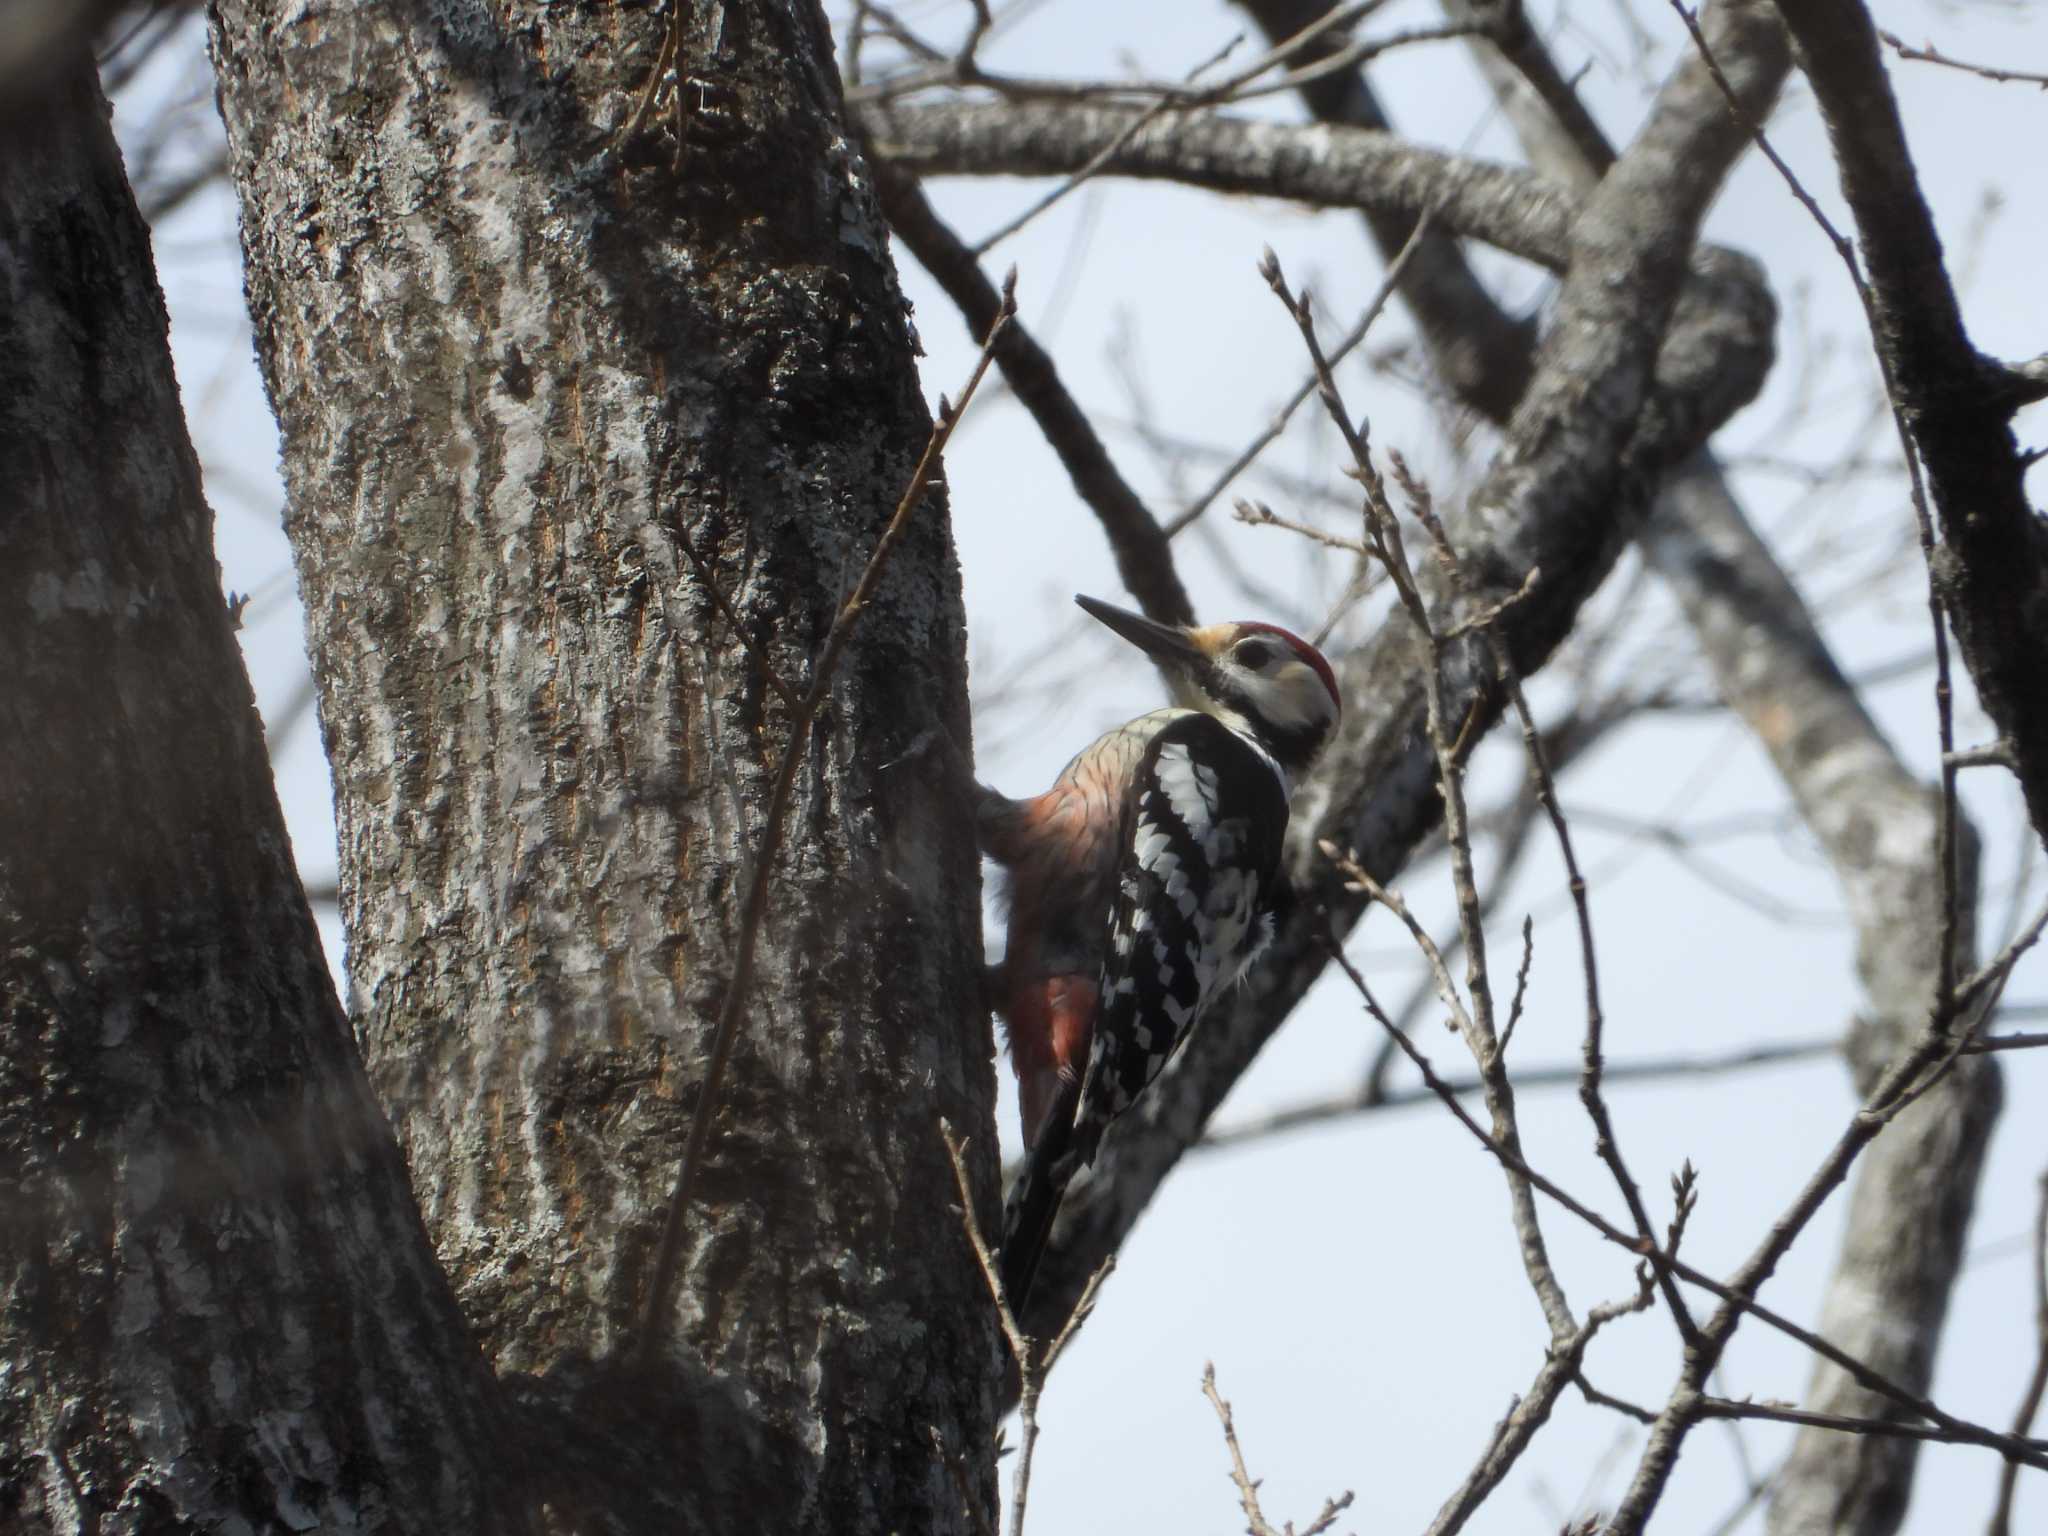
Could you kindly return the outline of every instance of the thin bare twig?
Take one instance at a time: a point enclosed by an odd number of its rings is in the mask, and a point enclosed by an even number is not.
[[[950,66],[952,61],[944,50],[926,41],[905,24],[890,8],[874,3],[867,3],[860,7],[862,22],[871,23],[876,34],[887,38],[912,56],[933,64]],[[971,55],[973,47],[961,50]]]
[[[1992,959],[1956,987],[1951,1007],[1959,1010],[1975,1002],[1979,994],[1995,985],[2002,987],[2018,960],[2037,943],[2048,928],[2048,904],[2044,904],[2030,921]]]
[[[1409,565],[1399,525],[1369,451],[1366,426],[1352,421],[1316,332],[1309,295],[1292,293],[1276,255],[1268,248],[1262,254],[1260,273],[1295,322],[1317,378],[1319,396],[1351,455],[1350,475],[1362,489],[1365,544],[1387,572],[1403,608],[1427,647],[1423,675],[1427,735],[1436,757],[1460,932],[1464,943],[1469,1010],[1459,1002],[1440,954],[1396,898],[1368,876],[1355,860],[1339,865],[1353,885],[1402,916],[1438,974],[1439,986],[1486,1085],[1485,1098],[1499,1139],[1519,1151],[1513,1089],[1499,1051],[1480,897],[1474,871],[1463,772],[1467,732],[1461,728],[1454,739],[1446,712],[1442,675],[1446,642],[1434,627]],[[1528,1183],[1509,1171],[1508,1180],[1513,1217],[1527,1277],[1557,1346],[1579,1330],[1550,1257]]]
[[[1883,1120],[1889,1122],[1941,1082],[1961,1056],[1995,1050],[2026,1048],[2018,1043],[1991,1044],[1980,1040],[1977,1032],[1991,1019],[2017,960],[2039,939],[2048,920],[2048,905],[2006,945],[1994,959],[1938,1001],[1931,1028],[1946,1038],[1946,1046],[1922,1077],[1904,1087],[1881,1111]],[[1966,1021],[1961,1029],[1950,1028],[1958,1017]],[[2007,1042],[2023,1041],[2023,1036],[2002,1037]]]
[[[1509,802],[1480,823],[1491,822],[1493,880],[1482,896],[1481,918],[1488,923],[1511,887],[1512,877],[1528,849],[1529,835],[1541,808],[1525,780]],[[1557,733],[1558,761],[1562,762],[1586,751],[1623,718],[1619,712],[1598,708],[1582,711],[1560,723]],[[1358,1093],[1373,1101],[1387,1097],[1386,1081],[1400,1051],[1391,1039],[1382,1039]],[[1393,1017],[1405,1028],[1412,1024],[1434,989],[1427,976],[1420,979]],[[1511,1007],[1509,1024],[1504,1028],[1501,1049],[1505,1054],[1517,1024]],[[1529,962],[1528,941],[1533,939],[1533,914],[1525,917],[1525,963]],[[1447,954],[1462,948],[1462,938],[1454,932],[1442,945]]]
[[[1694,13],[1680,0],[1671,0],[1734,117],[1744,128],[1830,242],[1846,270],[1867,320],[1888,406],[1908,474],[1916,527],[1928,578],[1927,597],[1936,659],[1935,696],[1941,766],[1941,805],[1936,832],[1936,856],[1942,879],[1942,929],[1938,959],[1937,1015],[1950,1012],[1957,964],[1956,941],[1960,921],[1955,743],[1946,605],[1936,570],[1936,539],[1917,439],[1907,419],[1904,394],[1889,349],[1876,341],[1885,328],[1879,305],[1852,244],[1829,219],[1744,105],[1721,69]]]
[[[969,0],[973,17],[972,23],[957,53],[956,60],[962,67],[971,67],[981,44],[994,25],[994,19],[987,0]]]
[[[974,39],[956,55],[948,59],[873,3],[864,8],[909,52],[925,61],[924,67],[865,84],[847,94],[860,105],[896,103],[923,92],[973,87],[1014,103],[1068,102],[1073,103],[1143,104],[1180,114],[1291,91],[1401,48],[1478,35],[1484,26],[1466,21],[1420,26],[1370,38],[1359,38],[1308,63],[1287,70],[1278,67],[1340,22],[1359,19],[1380,7],[1384,0],[1367,0],[1363,4],[1331,10],[1223,82],[1205,87],[1182,81],[1107,78],[1079,79],[1006,74],[985,69],[974,55]]]
[[[1901,60],[1930,63],[1966,72],[1994,82],[2007,83],[2029,83],[2048,90],[2048,73],[2010,70],[1967,62],[1942,54],[1930,46],[1918,48],[1908,45],[1893,33],[1879,29],[1877,35],[1898,54]]]
[[[1279,528],[1341,552],[1365,555],[1372,554],[1371,548],[1360,541],[1317,528],[1312,525],[1278,515],[1264,502],[1237,497],[1234,502],[1234,510],[1239,521],[1251,526],[1267,526]]]
[[[1003,240],[1017,233],[1092,177],[1148,126],[1177,107],[1169,100],[1161,100],[1137,116],[1108,144],[1037,200],[976,243],[970,253],[978,260]],[[1190,83],[1231,53],[1242,39],[1235,35],[1217,52],[1197,65],[1187,76]]]
[[[1673,1215],[1666,1234],[1664,1246],[1666,1252],[1675,1256],[1679,1251],[1686,1227],[1697,1204],[1698,1173],[1688,1157],[1682,1164],[1680,1171],[1672,1176]]]
[[[1028,1501],[1029,1483],[1039,1431],[1037,1411],[1047,1376],[1077,1330],[1093,1309],[1102,1284],[1114,1268],[1114,1255],[1107,1258],[1091,1277],[1079,1301],[1054,1340],[1041,1352],[1024,1332],[1012,1308],[1000,1276],[1000,1264],[975,1217],[971,1182],[965,1162],[965,1145],[943,1117],[938,1124],[953,1169],[966,1233],[995,1305],[1001,1327],[1018,1369],[1020,1439],[1013,1481],[1009,1536],[1021,1536]]]
[[[2039,1467],[2048,1468],[2048,1455],[2034,1444],[1958,1418],[1755,1299],[1753,1294],[1824,1198],[1846,1176],[1848,1164],[1881,1124],[1871,1108],[1886,1103],[1940,1048],[1939,1037],[1894,1065],[1803,1191],[1791,1211],[1776,1224],[1760,1253],[1751,1257],[1733,1283],[1724,1282],[1613,1223],[1493,1138],[1455,1097],[1425,1054],[1385,1015],[1356,966],[1333,943],[1332,958],[1358,991],[1370,1015],[1392,1034],[1429,1087],[1455,1118],[1495,1159],[1527,1179],[1530,1185],[1613,1243],[1717,1297],[1723,1308],[1702,1330],[1702,1345],[1718,1358],[1738,1314],[1752,1316],[1842,1369],[1861,1385],[1951,1433],[1958,1443],[1978,1444]],[[1702,1397],[1695,1391],[1684,1402],[1694,1408]],[[1660,1423],[1674,1411],[1667,1405]]]
[[[1954,767],[1961,768],[1984,766],[1995,766],[2013,770],[2019,766],[2012,743],[2004,738],[1993,742],[1969,748],[1961,748],[1949,754],[1949,760]]]
[[[1220,1395],[1216,1385],[1214,1363],[1205,1363],[1201,1389],[1218,1416],[1231,1462],[1231,1473],[1247,1523],[1248,1536],[1294,1536],[1292,1522],[1277,1528],[1264,1515],[1258,1497],[1259,1482],[1251,1477],[1236,1434],[1231,1407]],[[1336,1499],[1327,1500],[1316,1518],[1302,1531],[1301,1536],[1322,1536],[1353,1501],[1354,1494],[1348,1490]]]
[[[2040,1179],[2040,1193],[2033,1233],[2035,1312],[2037,1355],[2034,1369],[2013,1421],[2012,1432],[2016,1437],[2028,1434],[2048,1387],[2048,1172]],[[2018,1478],[2019,1464],[2009,1459],[2001,1471],[1997,1500],[1986,1536],[2009,1536]]]
[[[1219,1150],[1275,1135],[1306,1129],[1348,1116],[1404,1109],[1436,1101],[1440,1095],[1428,1088],[1389,1091],[1364,1086],[1347,1094],[1308,1101],[1212,1130],[1190,1150],[1197,1152]],[[1840,1039],[1830,1037],[1757,1046],[1718,1056],[1674,1056],[1608,1064],[1607,1083],[1685,1081],[1840,1055]],[[1583,1068],[1577,1063],[1518,1069],[1514,1077],[1518,1093],[1578,1086]],[[1484,1082],[1475,1076],[1444,1079],[1444,1087],[1462,1098],[1483,1092]],[[2048,1045],[2048,1034],[2016,1038],[2015,1050],[2025,1045]],[[1982,1041],[1977,1048],[1990,1049],[1993,1041]]]
[[[1296,409],[1318,390],[1319,379],[1314,370],[1269,422],[1217,476],[1206,489],[1166,523],[1165,532],[1169,540],[1200,517],[1231,484],[1282,434]],[[1412,258],[1429,232],[1434,210],[1424,210],[1385,273],[1357,323],[1329,353],[1332,366],[1343,361],[1361,343],[1399,285]]]
[[[1266,280],[1293,314],[1314,363],[1324,403],[1353,453],[1353,474],[1365,491],[1368,537],[1431,654],[1425,679],[1431,740],[1436,747],[1472,1007],[1469,1016],[1456,1005],[1442,961],[1422,930],[1360,866],[1324,847],[1355,886],[1396,910],[1425,949],[1487,1084],[1496,1137],[1518,1148],[1510,1085],[1493,1021],[1481,906],[1474,877],[1462,787],[1462,745],[1447,741],[1437,678],[1450,634],[1437,632],[1406,564],[1397,522],[1372,465],[1363,433],[1353,427],[1316,338],[1308,301],[1293,298],[1270,250],[1261,265]],[[1566,864],[1580,938],[1587,999],[1587,1026],[1581,1098],[1595,1125],[1598,1149],[1618,1183],[1644,1245],[1655,1246],[1655,1234],[1641,1195],[1621,1156],[1600,1088],[1602,1013],[1587,892],[1540,737],[1497,624],[1501,610],[1528,594],[1539,577],[1532,569],[1518,592],[1466,621],[1484,634],[1497,674],[1519,717],[1538,792]],[[1568,1337],[1576,1327],[1547,1257],[1527,1186],[1510,1175],[1517,1196],[1516,1225],[1532,1283],[1551,1323],[1554,1341]],[[1408,497],[1411,512],[1431,536],[1440,565],[1454,590],[1471,599],[1455,551],[1425,489],[1395,452],[1391,457],[1394,475]],[[1655,1276],[1682,1337],[1691,1344],[1698,1330],[1671,1274],[1660,1269]]]
[[[969,1483],[963,1459],[946,1446],[943,1436],[936,1424],[928,1427],[928,1435],[934,1451],[946,1465],[958,1496],[963,1506],[973,1517],[979,1536],[997,1536],[993,1521]]]
[[[1985,1441],[1973,1434],[1958,1434],[1938,1425],[1927,1426],[1810,1411],[1788,1403],[1741,1401],[1702,1396],[1696,1405],[1701,1418],[1768,1420],[1853,1434],[1915,1439],[1942,1443],[1983,1445]],[[2029,1464],[2048,1467],[2048,1441],[2037,1441],[2014,1435],[2007,1453],[2031,1453]]]
[[[972,1186],[965,1162],[966,1143],[959,1137],[945,1118],[941,1117],[938,1127],[956,1178],[967,1235],[996,1307],[1001,1325],[1014,1357],[1021,1367],[1030,1365],[1035,1353],[1017,1321],[1000,1278],[1000,1265],[975,1216]]]
[[[1523,1012],[1528,982],[1533,964],[1533,918],[1525,914],[1522,930],[1523,956],[1517,972],[1515,986],[1507,1022],[1501,1034],[1500,1050],[1504,1057]]]
[[[638,1344],[641,1357],[651,1360],[664,1337],[685,1219],[697,1174],[703,1163],[719,1089],[743,1017],[755,953],[794,784],[816,716],[825,703],[838,662],[924,495],[947,442],[989,367],[995,347],[1015,312],[1015,270],[1006,280],[999,309],[956,406],[941,397],[929,438],[902,496],[854,588],[836,614],[811,675],[810,685],[789,720],[789,738],[766,810],[743,904],[730,975],[714,1032],[686,1146],[668,1204]]]
[[[1009,1536],[1021,1536],[1028,1498],[1029,1484],[1038,1433],[1037,1407],[1044,1379],[1030,1342],[1018,1322],[1001,1281],[999,1264],[975,1216],[971,1181],[965,1164],[965,1147],[943,1117],[938,1124],[954,1172],[966,1233],[995,1305],[1001,1326],[1019,1371],[1020,1440],[1013,1480]]]
[[[1594,1386],[1582,1371],[1573,1379],[1582,1396],[1589,1405],[1608,1409],[1645,1426],[1656,1421],[1656,1414],[1640,1405],[1608,1393]]]
[[[1609,1320],[1636,1307],[1622,1302],[1593,1309],[1586,1322],[1553,1343],[1528,1392],[1511,1403],[1472,1470],[1442,1506],[1424,1536],[1454,1536],[1503,1479],[1547,1419],[1559,1396],[1581,1372],[1585,1350],[1594,1336]],[[1323,938],[1331,958],[1357,989],[1369,1012],[1402,1046],[1419,1067],[1428,1086],[1442,1096],[1444,1089],[1427,1061],[1380,1007],[1363,975],[1352,964],[1335,938],[1326,931]],[[1503,1154],[1499,1145],[1451,1100],[1454,1113],[1507,1167],[1511,1160],[1527,1171],[1522,1158]],[[1650,1294],[1648,1284],[1639,1284],[1640,1305],[1647,1305]]]
[[[1240,1502],[1247,1520],[1250,1536],[1278,1536],[1263,1515],[1257,1495],[1257,1482],[1251,1478],[1236,1436],[1230,1404],[1222,1398],[1216,1386],[1213,1362],[1207,1362],[1204,1369],[1202,1389],[1218,1416],[1232,1465],[1232,1478],[1239,1491]]]
[[[1548,1418],[1559,1396],[1576,1381],[1584,1387],[1583,1362],[1594,1337],[1613,1320],[1648,1309],[1656,1294],[1649,1265],[1637,1266],[1637,1288],[1630,1296],[1594,1307],[1570,1337],[1552,1346],[1529,1389],[1496,1428],[1478,1462],[1438,1512],[1424,1536],[1453,1536],[1493,1492]]]
[[[1566,870],[1578,936],[1585,991],[1585,1025],[1580,1099],[1596,1131],[1596,1150],[1619,1188],[1641,1238],[1654,1243],[1654,1229],[1639,1189],[1624,1160],[1601,1087],[1604,1068],[1604,1020],[1587,883],[1579,865],[1567,820],[1561,808],[1547,752],[1497,620],[1502,609],[1529,593],[1539,574],[1532,568],[1519,591],[1476,616],[1493,662],[1496,677],[1506,692],[1519,723],[1538,798],[1548,818]],[[1461,565],[1426,488],[1412,475],[1398,453],[1391,454],[1392,469],[1410,504],[1411,511],[1428,532],[1447,581],[1470,602],[1472,597]],[[1681,1338],[1689,1345],[1697,1339],[1697,1325],[1669,1273],[1659,1271],[1659,1284]]]
[[[1052,359],[1020,324],[1011,323],[994,353],[997,367],[1064,465],[1075,489],[1102,525],[1125,587],[1147,616],[1161,622],[1192,623],[1194,610],[1175,569],[1169,545],[1156,519],[1117,469],[1100,437],[1060,378]],[[996,292],[959,236],[938,217],[914,177],[878,158],[873,167],[877,191],[890,226],[945,291],[972,330],[982,330],[997,308]]]
[[[1056,1336],[1044,1352],[1038,1369],[1041,1380],[1049,1374],[1080,1327],[1092,1313],[1104,1283],[1116,1268],[1116,1255],[1112,1252],[1102,1261],[1083,1288],[1081,1295]]]
[[[1542,574],[1540,567],[1531,567],[1516,590],[1495,602],[1478,608],[1443,631],[1444,640],[1451,641],[1496,627],[1501,619],[1515,606],[1529,598],[1536,589]],[[1397,466],[1396,473],[1404,485],[1420,490],[1419,482],[1408,480],[1405,465],[1398,454],[1390,451],[1390,458]],[[1441,525],[1439,520],[1431,527],[1432,539],[1437,542],[1440,556],[1449,551],[1448,542],[1440,537]],[[1447,570],[1457,568],[1453,555],[1446,565]],[[1421,505],[1428,505],[1425,491]]]
[[[693,568],[706,595],[748,652],[763,679],[786,707],[795,710],[801,707],[799,697],[781,676],[768,655],[756,642],[718,584],[715,574],[685,537],[676,541]]]

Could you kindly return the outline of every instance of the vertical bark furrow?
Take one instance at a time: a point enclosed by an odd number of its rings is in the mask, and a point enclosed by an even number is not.
[[[11,1531],[214,1530],[432,1531],[523,1527],[487,1464],[500,1434],[488,1382],[434,1261],[333,991],[272,788],[263,736],[226,610],[196,461],[184,430],[150,253],[87,61],[78,58],[42,120],[18,127],[0,163],[0,650],[0,1186],[0,1525]]]

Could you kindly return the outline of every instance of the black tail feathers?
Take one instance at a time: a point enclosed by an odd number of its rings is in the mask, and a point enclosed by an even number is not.
[[[1033,1281],[1066,1189],[1079,1162],[1072,1149],[1072,1128],[1079,1097],[1079,1083],[1063,1082],[1046,1115],[1039,1136],[1007,1198],[999,1270],[1010,1312],[1021,1321],[1028,1303]]]

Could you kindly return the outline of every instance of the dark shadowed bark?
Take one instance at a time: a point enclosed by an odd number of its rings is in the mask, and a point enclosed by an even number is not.
[[[150,253],[86,59],[74,54],[39,117],[17,123],[0,165],[0,859],[0,1529],[35,1532],[284,1530],[437,1532],[522,1529],[497,1463],[502,1427],[488,1379],[433,1256],[335,995],[294,865],[213,552],[213,528],[180,412]]]
[[[2005,740],[2037,834],[2048,842],[2048,701],[2041,682],[2048,669],[2048,525],[2034,512],[2024,489],[2025,464],[2009,422],[2017,405],[2048,396],[2048,357],[2015,372],[1983,356],[1970,341],[1884,70],[1874,24],[1860,0],[1785,0],[1780,4],[1828,129],[1846,199],[1855,219],[1867,281],[1874,346],[1926,472],[1943,539],[1937,564],[1940,587],[1979,698]]]
[[[747,1003],[681,1247],[681,1281],[652,1338],[643,1323],[656,1241],[704,1068],[789,713],[748,644],[796,687],[906,483],[927,432],[907,324],[861,160],[838,130],[839,87],[821,17],[799,0],[682,8],[682,118],[664,102],[631,139],[621,134],[661,46],[662,12],[444,0],[308,14],[262,0],[223,0],[213,32],[261,364],[284,432],[289,515],[337,800],[350,984],[366,1054],[404,1145],[429,1229],[470,1321],[524,1419],[537,1494],[565,1527],[622,1530],[969,1529],[961,1484],[989,1496],[997,1343],[984,1287],[953,1209],[938,1116],[971,1134],[988,1217],[994,1210],[992,1040],[979,998],[979,861],[940,732],[967,742],[962,611],[943,495],[932,493],[856,636],[804,761]],[[686,542],[740,618],[736,635],[695,573]]]
[[[123,8],[123,0],[8,0],[0,9],[0,132],[34,128],[37,119],[65,111],[67,90],[74,83],[77,60],[91,48],[95,34]]]

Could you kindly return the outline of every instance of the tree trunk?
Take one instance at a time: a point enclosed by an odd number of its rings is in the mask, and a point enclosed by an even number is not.
[[[972,1135],[982,1220],[995,1214],[992,1043],[980,997],[979,868],[970,817],[943,736],[967,742],[963,617],[943,495],[930,494],[859,630],[805,755],[751,985],[681,1250],[681,1282],[651,1334],[643,1322],[661,1222],[697,1101],[790,713],[759,657],[796,689],[902,491],[927,434],[909,329],[862,162],[844,138],[829,37],[813,5],[765,0],[681,7],[680,95],[628,132],[668,11],[452,0],[306,14],[277,0],[221,0],[212,29],[261,365],[284,432],[289,514],[336,797],[350,986],[364,1049],[407,1154],[428,1227],[468,1317],[533,1435],[535,1494],[563,1527],[622,1530],[964,1529],[991,1494],[997,1340],[984,1285],[960,1225],[938,1117]],[[740,619],[736,634],[679,545],[686,541]]]
[[[213,553],[212,523],[181,417],[149,247],[108,128],[108,111],[82,52],[0,153],[0,891],[0,1528],[11,1532],[516,1531],[525,1526],[492,1466],[501,1430],[491,1390],[421,1228],[391,1134],[374,1105],[299,885]]]

